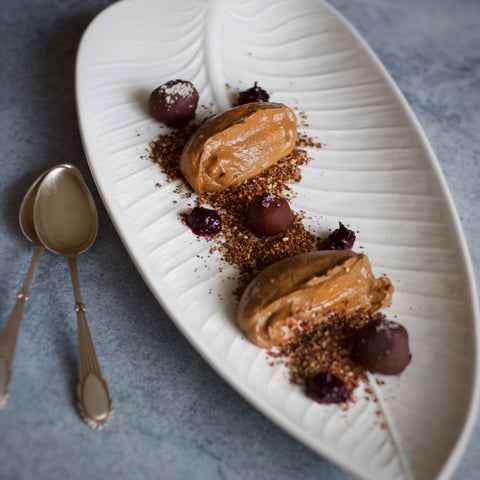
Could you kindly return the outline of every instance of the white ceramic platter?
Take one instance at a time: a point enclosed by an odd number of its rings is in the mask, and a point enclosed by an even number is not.
[[[88,162],[107,209],[125,245],[147,284],[176,325],[218,373],[264,414],[308,446],[362,478],[388,479],[449,477],[459,459],[471,430],[479,397],[478,366],[478,310],[472,271],[458,219],[434,154],[406,102],[377,58],[351,26],[328,4],[312,0],[216,1],[123,0],[102,12],[88,28],[79,47],[76,83],[79,120]],[[309,128],[301,128],[327,145],[310,153],[314,160],[305,168],[292,209],[303,209],[313,216],[315,233],[322,235],[342,221],[359,233],[357,247],[369,255],[376,275],[387,274],[397,288],[389,315],[408,328],[414,360],[401,377],[384,377],[385,385],[376,387],[369,399],[359,390],[359,399],[346,413],[336,406],[322,406],[307,399],[301,389],[290,384],[285,369],[269,366],[265,352],[244,339],[234,322],[235,303],[226,271],[220,272],[216,258],[208,256],[208,246],[179,221],[179,213],[189,209],[192,201],[179,199],[173,192],[175,185],[167,184],[159,168],[148,160],[148,145],[163,130],[148,114],[146,105],[149,93],[160,84],[177,77],[192,81],[200,92],[200,103],[217,112],[229,108],[233,94],[258,82],[272,93],[271,99],[307,113]]]

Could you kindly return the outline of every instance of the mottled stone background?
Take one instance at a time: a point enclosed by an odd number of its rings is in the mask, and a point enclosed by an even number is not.
[[[52,164],[69,161],[78,165],[95,193],[100,217],[99,237],[90,251],[79,260],[82,288],[101,362],[106,368],[117,411],[111,426],[101,433],[93,432],[80,421],[75,411],[74,384],[76,376],[76,328],[73,316],[70,280],[65,260],[45,253],[33,283],[18,344],[10,401],[0,415],[0,479],[24,479],[228,479],[347,479],[351,476],[298,443],[258,413],[218,377],[185,340],[161,310],[134,267],[111,224],[89,174],[77,126],[73,89],[75,52],[82,33],[95,15],[112,2],[105,0],[12,0],[0,2],[0,133],[1,137],[0,294],[0,328],[4,325],[26,273],[32,252],[16,222],[22,195],[37,175]],[[478,283],[480,270],[480,146],[480,2],[476,0],[330,0],[351,21],[377,53],[412,106],[435,151],[457,207],[471,255]],[[478,421],[469,445],[453,478],[459,480],[478,478],[480,467],[480,425]]]

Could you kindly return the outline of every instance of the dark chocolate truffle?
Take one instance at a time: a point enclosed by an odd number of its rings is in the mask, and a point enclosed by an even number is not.
[[[395,375],[400,373],[406,368],[410,361],[411,357],[409,346],[407,330],[401,325],[395,322],[382,319],[377,319],[369,323],[356,333],[354,351],[358,359],[370,372],[388,375]]]
[[[192,83],[187,81],[177,79],[168,82],[155,89],[150,95],[149,104],[150,113],[154,118],[170,127],[176,128],[180,128],[185,126],[194,118],[199,98],[199,94]]]
[[[272,193],[265,193],[254,197],[249,206],[247,214],[249,223],[252,229],[258,234],[266,236],[276,236],[286,231],[293,224],[293,216],[289,204],[284,198]]]

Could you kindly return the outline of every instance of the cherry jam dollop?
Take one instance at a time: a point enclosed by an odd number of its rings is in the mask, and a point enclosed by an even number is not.
[[[202,207],[195,207],[186,218],[186,223],[195,235],[206,236],[213,235],[221,231],[221,219],[219,215],[215,210]]]
[[[257,82],[255,82],[254,87],[251,88],[239,93],[238,105],[242,105],[255,102],[269,102],[269,94],[263,89],[257,85]]]
[[[349,392],[347,391],[345,383],[339,378],[330,372],[321,372],[316,375],[306,380],[306,395],[319,403],[329,404],[332,403],[341,403],[345,401],[349,398]]]
[[[356,239],[356,236],[354,232],[346,227],[339,221],[339,228],[335,230],[330,234],[321,247],[322,250],[336,250],[351,249],[353,246]]]

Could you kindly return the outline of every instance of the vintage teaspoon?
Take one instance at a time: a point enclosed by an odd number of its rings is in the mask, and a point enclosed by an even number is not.
[[[22,201],[19,212],[19,221],[20,227],[25,237],[35,245],[34,253],[22,288],[17,295],[17,301],[5,326],[0,336],[0,408],[5,404],[8,396],[8,385],[10,381],[12,373],[11,369],[23,312],[25,303],[28,298],[28,290],[38,263],[39,259],[45,248],[41,243],[36,233],[33,218],[34,203],[40,183],[48,171],[38,177],[30,187],[26,193]],[[64,165],[79,174],[79,170],[72,165]]]
[[[44,172],[30,187],[23,198],[20,208],[19,215],[19,223],[24,236],[35,245],[34,253],[25,279],[22,288],[17,295],[17,300],[8,320],[0,336],[0,408],[4,405],[8,397],[8,385],[10,381],[12,373],[11,369],[23,312],[26,300],[28,300],[28,291],[41,255],[44,249],[36,234],[33,223],[33,207],[39,184],[45,174]]]
[[[45,247],[55,253],[63,255],[68,259],[75,298],[75,309],[77,316],[79,351],[79,380],[77,386],[78,407],[86,423],[95,428],[103,428],[112,417],[112,405],[107,384],[102,376],[85,314],[85,307],[81,298],[76,257],[86,251],[94,242],[98,228],[98,215],[92,195],[82,177],[64,165],[47,173],[38,188],[34,209],[34,219],[35,229],[40,240]]]

